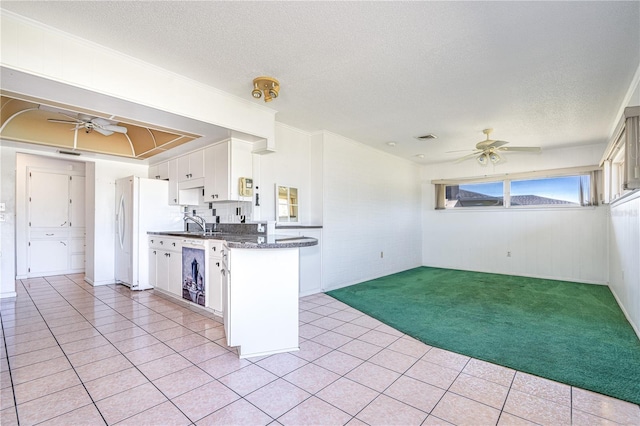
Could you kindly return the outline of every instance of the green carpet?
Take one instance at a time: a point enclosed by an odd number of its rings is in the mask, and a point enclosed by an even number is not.
[[[640,342],[607,286],[425,267],[421,267],[328,292],[333,297],[427,344],[617,398],[640,404]]]

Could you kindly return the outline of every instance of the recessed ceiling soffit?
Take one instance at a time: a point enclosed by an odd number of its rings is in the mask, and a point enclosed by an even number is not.
[[[65,150],[78,151],[85,151],[131,158],[145,159],[194,140],[202,136],[159,127],[136,121],[95,111],[87,110],[60,104],[44,104],[35,99],[20,99],[4,95],[0,99],[0,137],[7,140],[57,147]],[[73,124],[73,120],[81,121],[98,118],[126,128],[126,133],[114,132],[108,135],[95,131],[90,126]],[[60,121],[70,121],[70,123],[60,123]]]

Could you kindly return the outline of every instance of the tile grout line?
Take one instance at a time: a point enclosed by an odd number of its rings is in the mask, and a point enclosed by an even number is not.
[[[68,300],[63,294],[59,292],[57,288],[50,283],[45,277],[43,277],[47,284],[57,292],[64,300],[67,303],[87,321],[99,334],[99,335],[107,340],[114,348],[123,356],[128,359],[125,354],[116,347],[113,344],[109,339],[105,337],[103,333],[89,320],[72,304]],[[84,381],[80,378],[73,364],[69,359],[66,353],[59,344],[57,339],[52,332],[52,335],[58,344],[61,350],[69,362],[79,379],[88,395],[92,401],[94,406],[105,422],[105,424],[108,424],[102,413],[98,407],[96,402],[86,388]],[[122,314],[94,294],[83,288],[65,275],[65,277],[71,281],[75,285],[87,293],[92,297],[98,300],[103,303],[107,306],[113,311],[121,315]],[[159,392],[169,401],[175,406],[171,400],[159,389],[153,383],[144,373],[138,369],[136,365],[132,363],[132,366],[142,374],[150,383],[154,385]],[[47,323],[44,318],[40,312],[40,311],[28,290],[25,288],[32,302],[40,314],[43,320]],[[176,405],[176,410],[177,408],[186,418],[190,418],[184,413]],[[127,390],[134,389],[139,386],[135,386]],[[147,308],[157,313],[159,313],[144,305]],[[155,407],[161,404],[156,404],[158,405],[148,408],[150,409]],[[51,333],[51,329],[48,324],[47,325]],[[127,418],[137,415],[137,413]],[[96,349],[95,348],[91,348],[86,350]],[[127,320],[132,321],[128,317]],[[140,304],[137,300],[135,302]],[[163,341],[161,343],[165,344]],[[101,346],[106,346],[106,344]],[[176,350],[175,352],[179,354]],[[67,414],[64,413],[60,415]],[[146,330],[144,331],[149,333]],[[165,315],[159,314],[163,316]],[[166,317],[166,315],[165,318],[170,319]],[[169,348],[173,350],[173,348]],[[116,290],[113,291],[117,292]],[[122,316],[125,318],[127,317]],[[82,352],[84,351],[79,351]],[[87,363],[90,364],[92,363]],[[143,385],[138,385],[141,386]],[[146,411],[148,410],[143,410]],[[55,416],[58,417],[60,416]]]
[[[218,383],[237,395],[238,399],[217,409],[217,410],[204,416],[203,418],[208,416],[223,409],[239,400],[243,399],[252,405],[250,401],[246,400],[243,396],[239,394],[232,389],[227,386],[216,378],[212,376],[198,365],[193,363],[182,355],[182,353],[174,349],[167,345],[165,341],[161,340],[161,343],[168,347],[184,359],[189,362],[195,367],[212,378],[212,380]],[[194,423],[198,421],[203,420],[201,419],[193,420],[185,413],[173,402],[172,398],[170,398],[160,389],[155,385],[155,383],[140,370],[137,365],[133,364],[134,367],[154,386],[168,401],[172,403],[173,406],[188,419]],[[156,311],[152,308],[150,308],[142,303],[136,300],[136,302],[158,314],[159,314],[166,318],[172,320],[160,312]],[[176,396],[176,398],[187,393],[205,386],[212,382],[209,382]],[[211,340],[205,336],[202,336],[210,342],[217,345],[216,342]],[[118,350],[126,359],[126,354],[122,352],[116,347],[115,349]],[[243,368],[232,372],[220,377],[224,377],[237,371],[239,371]],[[176,322],[180,327],[189,328],[184,325]],[[228,351],[226,353],[234,353],[219,345],[218,346]],[[127,418],[135,417],[133,416],[137,415],[141,413],[137,413]],[[270,416],[266,413],[263,413],[273,420],[275,420]],[[210,359],[216,358],[225,354],[221,354]],[[144,331],[153,336],[154,335],[146,330]],[[174,300],[164,299],[169,301],[174,303]],[[251,365],[256,365],[255,363],[249,360],[251,363]],[[151,407],[143,411],[147,411],[150,409],[155,407]],[[263,412],[259,407],[255,407],[262,412]],[[196,310],[191,312],[198,313]],[[262,386],[263,387],[269,384],[268,383]],[[195,335],[199,333],[194,332]],[[193,330],[188,329],[192,332]],[[158,405],[165,403],[163,402]],[[127,420],[124,419],[120,421]],[[99,330],[98,332],[102,333]],[[153,360],[148,362],[155,361]],[[158,358],[160,359],[164,357]],[[261,388],[255,389],[257,390]],[[134,300],[133,298],[130,299]],[[171,320],[174,322],[176,321]],[[185,306],[180,306],[183,307]],[[242,367],[245,368],[247,367]],[[141,386],[143,385],[138,385]],[[132,388],[133,389],[136,387]]]
[[[51,330],[51,328],[42,314],[36,302],[33,298],[30,291],[23,285],[24,289],[34,305],[34,306],[45,323],[47,328],[58,345],[58,346],[70,365],[91,401],[105,423],[107,424],[106,420],[98,408],[95,401],[87,389],[83,381],[80,377],[74,366],[69,359],[67,354],[61,346],[56,337]],[[66,303],[73,307],[63,295],[43,276],[45,282],[63,298]],[[42,421],[46,421],[55,418],[73,411],[76,409],[83,407],[77,407],[72,410],[50,418]],[[18,407],[16,403],[16,413]],[[64,390],[69,388],[65,388]]]
[[[172,399],[167,396],[162,390],[158,388],[154,382],[138,368],[138,365],[131,363],[133,367],[134,368],[152,385],[153,385],[156,390],[166,398],[168,402],[169,402],[182,414],[194,424],[195,424],[195,421],[192,421],[190,417],[185,413],[174,403]],[[155,313],[160,315],[167,319],[168,319],[177,324],[181,327],[184,327],[184,325],[178,323],[172,320],[161,313],[133,298],[128,298],[146,308],[149,309]],[[170,347],[171,346],[166,345],[165,341],[163,340],[157,339],[161,341],[159,342],[164,345],[183,358],[192,364],[211,377],[212,377],[213,380],[217,381],[217,379],[216,379],[211,376],[205,371],[201,369],[186,358],[179,352]],[[154,406],[148,408],[138,413],[136,413],[124,419],[118,421],[121,422],[135,416],[143,412],[147,411],[160,405],[166,402],[164,401]],[[110,341],[105,337],[109,342],[120,354],[130,362],[131,362],[124,352],[123,352],[118,348]],[[146,383],[127,389],[129,390],[137,388],[137,387],[145,385]],[[104,335],[101,331],[96,328],[96,329],[100,334],[103,338],[105,336]],[[143,329],[145,332],[154,337],[153,334],[148,331],[144,329]],[[104,303],[101,299],[94,295],[92,296]],[[113,288],[112,289],[114,292],[119,293],[118,291]],[[114,309],[109,305],[108,306],[116,312],[120,313]],[[128,318],[127,319],[127,320],[133,322],[133,320]],[[196,388],[194,389],[197,389],[203,386],[205,385],[203,385]],[[215,343],[207,338],[210,342]],[[191,390],[184,393],[186,393],[192,391],[193,389]],[[151,345],[147,346],[144,347],[146,347],[153,346]],[[151,362],[156,360],[152,360],[148,362]],[[163,358],[162,356],[161,358],[157,358],[159,359]],[[116,285],[118,284],[113,284]],[[139,348],[142,349],[144,348]],[[98,410],[100,413],[99,409]]]
[[[6,337],[4,329],[4,321],[2,321],[2,312],[0,309],[0,325],[2,328],[3,341],[6,357],[9,375],[11,386],[12,395],[14,403],[14,410],[17,422],[19,426],[20,422],[18,414],[17,399],[16,400],[15,390],[12,372],[9,356],[8,350],[8,346],[6,341]],[[17,296],[16,299],[17,301]]]

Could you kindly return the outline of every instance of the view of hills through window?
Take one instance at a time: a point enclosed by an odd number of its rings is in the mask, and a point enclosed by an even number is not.
[[[583,200],[588,200],[590,180],[588,175],[579,175],[537,179],[515,180],[510,181],[509,204],[513,206],[539,206],[558,205],[575,206],[584,205]],[[446,186],[446,208],[505,206],[505,181],[496,182],[450,185]]]

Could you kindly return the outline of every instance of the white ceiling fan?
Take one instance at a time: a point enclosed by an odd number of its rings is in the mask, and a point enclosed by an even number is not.
[[[70,130],[84,129],[86,133],[90,133],[94,130],[102,135],[107,136],[117,133],[126,134],[127,132],[127,128],[122,126],[117,125],[117,122],[98,117],[94,117],[84,114],[78,114],[76,117],[62,113],[61,114],[69,118],[72,120],[62,120],[49,118],[48,121],[55,123],[70,124],[76,126]]]
[[[507,141],[496,140],[490,139],[490,135],[493,130],[492,128],[482,130],[486,136],[486,140],[477,143],[474,151],[470,154],[464,156],[454,161],[456,163],[472,158],[475,158],[481,165],[485,165],[490,162],[495,164],[503,160],[499,153],[504,152],[513,152],[517,151],[524,152],[541,152],[541,147],[506,147]],[[459,152],[457,151],[449,151],[452,152]]]

